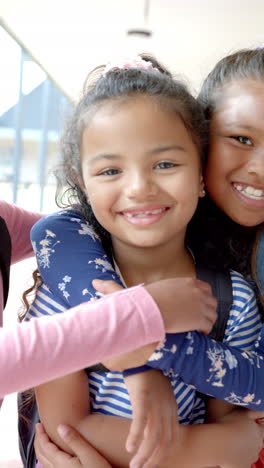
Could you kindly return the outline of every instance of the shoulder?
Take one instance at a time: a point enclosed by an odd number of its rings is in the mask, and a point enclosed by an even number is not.
[[[240,293],[245,297],[250,297],[255,296],[255,292],[251,286],[246,280],[243,275],[238,272],[234,270],[230,270],[230,276],[232,284],[233,291],[233,295],[235,293]]]
[[[43,234],[46,230],[50,230],[52,235],[52,230],[59,229],[65,229],[69,226],[79,228],[83,225],[89,226],[89,224],[83,215],[78,212],[71,209],[67,209],[65,210],[61,210],[54,213],[48,215],[38,221],[33,227],[31,231],[31,237],[37,235],[41,232]]]
[[[224,341],[229,342],[230,345],[246,349],[250,349],[258,338],[261,326],[261,318],[258,310],[254,291],[242,275],[231,269],[230,274],[232,282],[233,298],[233,303],[231,307],[227,324]]]
[[[84,238],[88,236],[94,240],[100,241],[99,237],[83,215],[72,209],[66,209],[50,214],[36,223],[31,230],[31,240],[33,244],[39,242],[44,239],[49,238],[66,239],[74,241],[76,236]]]

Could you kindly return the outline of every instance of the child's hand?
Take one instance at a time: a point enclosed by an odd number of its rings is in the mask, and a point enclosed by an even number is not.
[[[211,286],[207,283],[194,278],[187,277],[185,278],[174,278],[163,280],[146,285],[145,288],[151,295],[157,304],[162,314],[166,331],[169,333],[177,333],[198,330],[206,334],[210,332],[217,318],[216,312],[217,302],[215,298],[212,294]]]
[[[230,440],[227,450],[223,454],[223,460],[221,464],[221,468],[250,468],[251,464],[257,461],[260,452],[263,446],[264,426],[256,423],[256,419],[263,417],[263,412],[250,411],[242,409],[237,409],[222,418],[219,422],[223,424],[225,437]]]
[[[49,439],[42,424],[36,424],[36,433],[34,447],[35,447],[36,455],[43,468],[94,468],[95,466],[98,468],[111,468],[111,465],[73,428],[69,426],[59,426],[60,436],[76,455],[77,456],[72,456],[60,449],[53,443]]]
[[[170,455],[170,450],[178,438],[178,431],[177,406],[174,394],[169,379],[157,370],[149,370],[144,372],[125,377],[125,382],[129,393],[133,411],[133,418],[126,444],[126,449],[130,452],[136,452],[130,463],[130,468],[162,466],[159,464]]]
[[[163,317],[165,329],[168,333],[177,333],[195,330],[199,330],[205,333],[210,332],[217,317],[216,310],[217,302],[208,283],[192,278],[173,278],[161,280],[144,286],[158,306]],[[113,281],[93,280],[93,285],[95,289],[103,294],[108,294],[116,292],[123,288]]]

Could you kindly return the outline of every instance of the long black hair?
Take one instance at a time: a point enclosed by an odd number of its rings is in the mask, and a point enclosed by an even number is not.
[[[206,200],[201,200],[197,213],[192,221],[193,225],[193,231],[191,236],[193,244],[197,245],[197,256],[200,252],[206,261],[211,265],[214,261],[216,269],[223,264],[230,268],[238,269],[250,282],[251,278],[251,260],[253,247],[255,239],[259,226],[249,227],[241,226],[234,222],[213,203],[207,195]],[[209,124],[213,113],[216,111],[221,99],[225,87],[235,82],[245,80],[252,80],[264,83],[264,48],[245,49],[241,49],[222,58],[204,80],[198,99],[202,106]],[[195,238],[195,229],[203,247],[200,251],[198,247],[198,242]]]

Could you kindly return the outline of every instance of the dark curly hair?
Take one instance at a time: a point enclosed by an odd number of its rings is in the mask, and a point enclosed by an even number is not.
[[[92,117],[95,110],[109,100],[120,100],[132,98],[136,95],[146,95],[156,99],[160,106],[170,109],[177,113],[191,136],[197,148],[203,165],[206,152],[207,136],[207,126],[202,107],[190,93],[185,85],[180,80],[174,79],[170,72],[152,57],[141,54],[142,58],[150,62],[158,71],[147,70],[140,68],[113,69],[104,74],[104,66],[98,67],[87,77],[83,90],[83,94],[73,111],[71,116],[66,125],[61,141],[61,163],[56,172],[58,181],[57,202],[61,207],[64,199],[71,205],[77,203],[76,207],[94,227],[102,239],[109,240],[110,236],[96,220],[91,208],[88,204],[80,183],[82,179],[80,160],[80,144],[83,131]],[[62,189],[68,188],[61,198]]]

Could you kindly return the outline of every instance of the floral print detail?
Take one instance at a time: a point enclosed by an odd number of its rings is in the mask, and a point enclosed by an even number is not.
[[[82,290],[83,297],[84,296],[88,294],[90,297],[87,302],[94,302],[98,300],[104,296],[105,295],[97,291],[93,294],[86,288]]]
[[[93,240],[93,241],[97,241],[101,242],[101,240],[97,233],[95,231],[93,227],[86,222],[85,223],[81,222],[81,220],[77,218],[71,218],[70,221],[77,222],[80,224],[81,228],[81,229],[77,230],[80,235],[86,235],[90,236]]]
[[[35,241],[34,245],[35,251],[38,263],[38,265],[44,268],[49,268],[50,266],[50,258],[53,253],[55,253],[55,246],[61,242],[59,240],[52,242],[52,239],[56,238],[56,234],[50,230],[46,229],[45,234],[45,238],[44,238],[39,241],[40,249],[38,250],[36,243]]]
[[[191,332],[188,332],[186,336],[186,339],[189,340],[189,345],[187,349],[186,354],[189,355],[193,354],[194,348],[193,350],[193,345],[194,341],[193,336]]]
[[[224,368],[224,364],[227,363],[229,367],[229,362],[232,362],[232,368],[236,367],[235,360],[231,360],[231,352],[229,351],[227,357],[225,351],[216,346],[207,350],[207,355],[212,365],[212,367],[208,369],[211,374],[207,380],[207,382],[211,382],[212,386],[218,386],[222,387],[224,386],[223,382],[223,378],[226,374],[226,369]]]
[[[43,282],[47,285],[57,298],[61,299],[66,306],[71,307],[84,301],[95,301],[101,298],[101,294],[93,288],[92,281],[95,278],[111,279],[115,281],[119,282],[119,278],[107,256],[106,255],[99,237],[94,230],[84,218],[79,214],[71,210],[62,210],[43,219],[32,228],[31,235],[32,242],[35,244],[35,250],[39,269]],[[76,252],[71,246],[76,243]]]
[[[255,400],[255,394],[248,394],[244,397],[236,395],[233,391],[229,396],[225,398],[225,401],[237,405],[247,407],[249,403],[254,403],[255,405],[259,405],[261,404],[261,400]]]
[[[229,351],[231,350],[225,350],[225,359],[228,365],[229,369],[233,369],[234,368],[238,365],[236,357]]]
[[[254,351],[248,352],[244,351],[242,354],[242,356],[248,360],[252,366],[257,366],[255,367],[259,368],[261,367],[260,362],[263,361],[264,361],[264,357],[261,353],[261,356],[258,352]],[[258,346],[258,343],[257,344]]]
[[[62,282],[58,284],[58,289],[63,292],[63,296],[67,301],[70,295],[70,294],[66,289],[67,282],[68,283],[70,283],[72,278],[71,277],[66,275],[64,277]]]
[[[169,348],[167,348],[165,347],[166,343],[166,338],[161,342],[160,342],[158,346],[148,360],[149,362],[158,360],[164,357],[164,352],[168,352],[172,354],[174,354],[177,352],[177,348],[176,344],[171,344],[173,345]],[[162,349],[163,351],[163,352],[161,351]]]
[[[107,258],[107,257],[105,254],[103,257],[88,261],[88,264],[94,264],[96,270],[99,269],[102,273],[109,272],[115,272],[114,268],[113,267]],[[112,279],[113,278],[116,276],[112,275]]]

